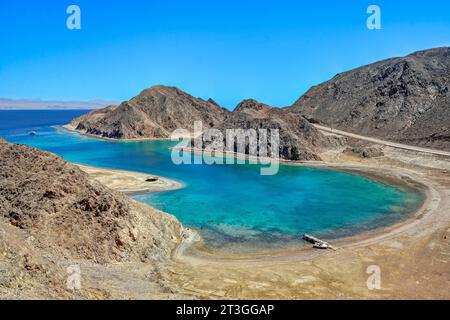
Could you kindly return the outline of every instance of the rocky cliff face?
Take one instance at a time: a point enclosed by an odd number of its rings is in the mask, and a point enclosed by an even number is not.
[[[70,125],[79,131],[107,138],[120,139],[149,138],[168,138],[175,129],[185,129],[191,131],[193,127],[194,121],[202,121],[204,128],[213,127],[220,123],[228,111],[220,107],[212,100],[206,101],[192,96],[176,88],[161,86],[155,86],[142,92],[134,98],[117,106],[111,106],[104,109],[94,111],[72,121]]]
[[[291,112],[287,109],[274,108],[251,99],[240,103],[234,111],[226,116],[223,122],[218,128],[222,130],[231,129],[267,129],[268,131],[276,129],[279,130],[280,142],[279,150],[281,158],[289,160],[320,160],[318,153],[320,150],[337,146],[341,144],[343,140],[325,136],[316,129],[305,119],[297,114]],[[248,142],[246,150],[248,151]]]
[[[312,88],[290,108],[276,109],[252,100],[244,101],[232,113],[219,107],[212,99],[205,101],[194,97],[176,88],[157,86],[146,90],[131,100],[122,104],[95,111],[72,121],[71,126],[82,132],[115,139],[144,138],[167,138],[176,129],[192,129],[194,121],[203,121],[203,129],[214,128],[269,128],[280,129],[282,146],[281,153],[284,158],[295,160],[318,160],[317,152],[322,148],[334,146],[343,142],[322,135],[309,124],[316,122],[351,132],[409,144],[450,150],[450,48],[439,48],[415,53],[406,57],[390,59],[340,74],[329,81]]]
[[[408,144],[446,149],[450,151],[450,48],[439,48],[415,53],[406,57],[390,59],[337,75],[331,80],[312,88],[293,105],[293,109],[310,120],[350,132],[396,141]]]
[[[181,225],[172,217],[155,211],[130,199],[121,193],[115,192],[92,180],[81,170],[52,154],[24,146],[10,144],[2,140],[0,144],[0,219],[19,229],[24,230],[38,240],[40,244],[65,257],[91,259],[101,263],[115,261],[143,260],[167,256],[180,237]]]
[[[96,268],[102,271],[92,271],[92,277],[107,277],[100,272],[110,272],[118,262],[144,263],[154,274],[147,276],[149,290],[159,290],[152,283],[164,281],[161,271],[169,260],[171,254],[183,237],[183,229],[175,218],[132,200],[120,193],[112,191],[94,180],[75,166],[52,154],[24,146],[11,144],[0,139],[0,297],[31,297],[38,298],[47,297],[64,298],[69,293],[65,290],[66,266],[71,264],[88,265],[84,269],[84,282],[88,281],[88,271]],[[85,287],[84,294],[90,294],[96,290]],[[127,270],[120,272],[122,278],[127,278]],[[105,298],[105,291],[97,294]]]
[[[189,130],[193,129],[194,121],[202,121],[204,130],[210,128],[223,129],[256,129],[260,128],[271,129],[278,129],[280,133],[280,154],[282,158],[292,160],[319,160],[318,149],[334,146],[340,143],[337,139],[328,138],[315,129],[308,121],[287,109],[279,109],[268,106],[253,100],[247,100],[238,105],[233,113],[221,108],[212,98],[207,101],[195,98],[178,89],[161,86],[157,86],[144,91],[138,96],[127,102],[101,110],[94,111],[86,115],[72,121],[71,125],[79,131],[103,137],[118,139],[141,138],[167,138],[176,129],[181,128]]]

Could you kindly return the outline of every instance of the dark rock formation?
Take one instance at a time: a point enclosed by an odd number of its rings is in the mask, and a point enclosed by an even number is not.
[[[149,138],[168,138],[175,129],[185,129],[191,131],[195,121],[202,121],[204,128],[213,127],[220,124],[228,111],[221,108],[212,100],[206,101],[192,96],[176,88],[161,86],[155,86],[142,92],[134,98],[117,106],[111,106],[104,109],[94,111],[72,121],[70,125],[79,131],[107,138],[120,139]]]
[[[383,61],[338,75],[328,82],[312,88],[290,108],[272,108],[252,100],[243,101],[232,113],[219,107],[212,99],[206,101],[192,96],[176,88],[158,86],[145,90],[141,94],[127,102],[92,112],[75,120],[71,124],[74,128],[82,132],[99,136],[117,139],[142,138],[167,138],[176,129],[182,128],[192,131],[194,121],[202,121],[203,129],[214,128],[222,129],[231,128],[235,129],[264,128],[280,129],[281,151],[283,158],[295,160],[318,160],[317,151],[342,144],[338,139],[320,134],[310,123],[320,123],[346,131],[404,143],[450,150],[450,48],[440,48],[418,52],[403,58],[396,58]]]
[[[305,119],[297,114],[292,113],[289,109],[274,108],[251,99],[241,102],[234,111],[226,116],[223,123],[217,128],[224,132],[227,129],[256,129],[267,129],[270,136],[270,130],[278,129],[280,139],[279,152],[281,158],[289,160],[320,160],[318,153],[319,150],[335,147],[341,144],[343,140],[326,136],[321,133]],[[247,142],[246,147],[246,154],[250,150]],[[270,138],[268,139],[270,151]]]
[[[293,110],[301,114],[311,121],[334,127],[338,129],[360,134],[409,144],[450,150],[450,48],[439,48],[414,53],[406,57],[386,60],[337,75],[331,80],[312,88],[293,105]]]
[[[287,108],[283,109],[273,108],[253,100],[247,100],[238,105],[232,113],[219,107],[213,99],[206,101],[191,96],[178,89],[161,86],[156,86],[144,91],[138,96],[118,106],[112,106],[102,110],[97,110],[72,121],[71,126],[82,132],[108,138],[120,139],[141,138],[167,138],[176,129],[182,128],[191,131],[193,130],[194,121],[202,121],[204,130],[211,128],[222,129],[278,129],[280,134],[280,154],[282,158],[292,160],[320,160],[317,149],[322,149],[342,143],[339,139],[326,137],[317,130],[305,119],[293,113]]]

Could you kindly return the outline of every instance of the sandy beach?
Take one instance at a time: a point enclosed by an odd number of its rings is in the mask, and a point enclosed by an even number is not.
[[[88,174],[94,179],[114,190],[122,192],[131,195],[146,193],[169,191],[183,188],[183,183],[170,179],[154,175],[128,171],[107,169],[88,166],[77,164],[78,167]]]
[[[450,254],[450,170],[445,170],[433,168],[433,162],[428,162],[428,167],[412,165],[385,157],[378,160],[364,160],[346,157],[330,157],[326,163],[303,163],[290,165],[305,165],[357,172],[383,181],[421,189],[426,198],[421,208],[408,220],[398,224],[352,237],[338,240],[333,242],[340,250],[326,252],[305,248],[274,252],[260,256],[204,256],[200,247],[185,251],[184,255],[177,257],[178,262],[172,270],[172,281],[186,293],[192,294],[199,298],[262,299],[448,299],[450,290],[450,271],[448,258]],[[381,290],[369,290],[367,286],[367,268],[374,265],[380,267],[382,283]],[[415,154],[415,159],[421,155]]]
[[[200,236],[192,231],[174,253],[172,262],[168,270],[171,289],[178,293],[200,299],[390,299],[448,299],[450,290],[450,165],[447,160],[434,156],[431,162],[429,156],[387,148],[385,157],[367,160],[346,156],[339,153],[324,155],[325,162],[283,163],[290,165],[311,166],[360,174],[387,183],[420,191],[426,196],[423,205],[408,219],[400,223],[347,238],[335,240],[333,244],[340,248],[336,251],[318,251],[308,247],[240,256],[206,252]],[[87,172],[108,186],[128,193],[166,190],[179,185],[161,178],[161,185],[151,186],[143,184],[147,175],[128,172],[83,168]],[[382,286],[380,290],[369,290],[366,283],[369,276],[366,272],[368,267],[376,265],[381,269]]]

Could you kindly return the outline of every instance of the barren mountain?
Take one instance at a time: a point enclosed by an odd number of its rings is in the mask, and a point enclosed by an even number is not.
[[[14,145],[0,139],[0,258],[0,297],[2,292],[23,294],[23,289],[27,295],[34,288],[41,286],[45,287],[45,292],[36,293],[37,297],[52,295],[59,291],[64,295],[64,282],[65,270],[64,265],[89,263],[91,267],[97,265],[111,265],[121,262],[144,262],[155,270],[160,270],[182,238],[182,228],[176,219],[130,199],[121,193],[113,191],[91,179],[77,167],[52,154],[24,146]],[[148,275],[149,281],[163,281],[161,275],[154,278]]]
[[[293,111],[299,112],[309,120],[351,132],[409,144],[450,150],[450,48],[438,48],[429,50],[417,52],[405,57],[386,60],[337,75],[329,81],[312,88],[293,105]]]
[[[280,134],[280,154],[282,158],[293,160],[317,160],[321,158],[316,154],[319,150],[340,145],[342,140],[325,136],[318,131],[305,119],[293,113],[287,108],[281,109],[268,106],[253,100],[246,100],[239,104],[233,113],[223,109],[212,99],[205,101],[194,97],[176,88],[161,86],[156,86],[144,91],[133,99],[118,106],[111,106],[101,110],[97,110],[72,121],[70,126],[81,132],[103,137],[118,139],[143,138],[167,138],[175,129],[182,128],[192,131],[194,121],[202,121],[204,130],[210,128],[223,129],[278,129]]]
[[[142,92],[134,98],[117,106],[111,106],[104,109],[94,111],[72,121],[71,126],[80,131],[98,136],[116,139],[151,138],[167,138],[176,129],[182,129],[193,130],[194,121],[203,121],[203,128],[213,127],[220,123],[228,111],[220,107],[212,100],[206,101],[192,96],[174,87],[155,86]]]
[[[320,160],[318,153],[319,150],[339,146],[344,140],[326,136],[321,133],[305,119],[293,113],[287,108],[282,109],[278,108],[274,108],[251,99],[240,103],[234,111],[226,116],[223,123],[218,128],[223,130],[228,129],[267,129],[270,137],[270,130],[279,129],[280,143],[279,149],[281,158],[291,160]],[[248,142],[245,150],[248,152]]]

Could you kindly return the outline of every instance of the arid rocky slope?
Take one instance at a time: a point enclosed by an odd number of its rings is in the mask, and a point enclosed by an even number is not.
[[[344,139],[340,139],[323,135],[312,125],[305,119],[291,112],[287,109],[274,108],[251,99],[240,103],[234,111],[226,116],[223,122],[218,128],[222,130],[231,129],[263,129],[268,129],[268,135],[270,136],[270,130],[276,129],[279,131],[280,141],[279,149],[281,158],[291,160],[320,160],[318,153],[321,150],[336,147],[344,143]],[[248,141],[246,147],[246,153],[248,153]],[[269,139],[268,139],[270,151],[270,137]]]
[[[295,160],[319,160],[318,149],[334,146],[340,143],[338,139],[329,138],[323,135],[311,125],[308,121],[287,109],[273,108],[253,100],[246,100],[239,104],[233,113],[221,108],[211,99],[207,101],[195,98],[176,88],[157,86],[143,91],[140,95],[118,106],[112,106],[105,109],[94,111],[72,121],[71,126],[81,132],[108,138],[119,139],[142,138],[167,138],[176,129],[182,128],[193,131],[194,121],[202,121],[204,130],[209,128],[224,129],[248,129],[252,128],[279,129],[280,135],[280,154],[284,159]]]
[[[152,138],[168,138],[175,129],[185,129],[189,130],[193,128],[194,121],[202,121],[205,128],[215,126],[222,121],[227,111],[218,106],[213,100],[206,101],[192,96],[174,87],[156,86],[145,90],[132,99],[117,106],[111,106],[104,109],[94,111],[72,121],[70,125],[79,131],[106,138],[121,139]]]
[[[253,128],[280,129],[281,146],[280,151],[283,158],[293,160],[318,160],[321,149],[339,146],[343,141],[325,136],[311,126],[310,122],[316,122],[354,133],[415,145],[450,150],[450,48],[437,48],[412,54],[406,57],[390,59],[340,74],[329,81],[312,88],[291,107],[279,109],[270,107],[252,100],[243,101],[232,113],[224,109],[211,100],[206,101],[194,97],[176,88],[161,86],[156,86],[146,90],[136,97],[119,105],[95,111],[72,121],[71,126],[81,132],[114,139],[147,138],[167,138],[176,129],[192,129],[195,121],[202,121],[204,129],[212,128],[223,129],[246,129]]]
[[[312,121],[318,122],[342,130],[404,143],[414,145],[438,148],[450,150],[450,48],[439,48],[414,53],[405,57],[386,60],[337,75],[329,81],[312,88],[293,105],[292,109]]]
[[[4,289],[9,295],[16,291],[19,297],[39,286],[47,287],[44,296],[51,296],[59,291],[64,292],[64,282],[56,283],[58,275],[65,274],[65,264],[91,263],[95,265],[107,265],[130,262],[144,262],[158,270],[162,268],[174,249],[181,241],[183,229],[176,219],[130,199],[123,194],[110,190],[94,180],[75,166],[52,154],[24,146],[14,145],[0,139],[0,297]],[[162,281],[161,277],[155,281]]]

